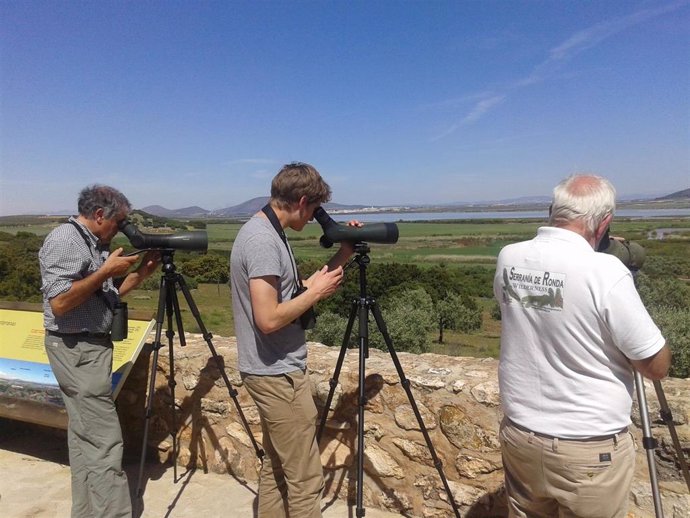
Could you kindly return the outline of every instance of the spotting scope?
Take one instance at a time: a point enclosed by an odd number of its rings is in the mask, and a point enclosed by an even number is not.
[[[597,249],[597,251],[616,256],[630,270],[637,270],[641,269],[645,259],[645,250],[640,244],[623,239],[610,237],[607,231]]]
[[[199,251],[206,251],[208,247],[208,239],[206,231],[194,231],[169,234],[149,234],[140,232],[136,226],[128,220],[124,220],[118,224],[119,230],[128,238],[132,246],[139,250],[176,250]]]
[[[363,242],[392,244],[397,242],[399,235],[398,226],[393,223],[378,223],[368,224],[361,227],[356,227],[340,224],[333,220],[322,207],[318,207],[314,212],[314,217],[321,226],[324,234],[320,239],[321,246],[325,248],[330,248],[334,243],[346,241],[354,243]]]

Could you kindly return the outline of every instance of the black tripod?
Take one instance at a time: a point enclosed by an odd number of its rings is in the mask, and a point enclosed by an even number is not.
[[[317,433],[317,442],[319,442],[324,428],[350,338],[355,319],[358,317],[359,329],[359,371],[358,404],[356,514],[358,518],[364,517],[365,512],[363,504],[364,419],[364,411],[367,400],[365,389],[365,362],[369,355],[368,314],[372,312],[378,328],[383,337],[411,406],[423,435],[456,517],[460,518],[459,511],[443,471],[442,464],[435,451],[410,388],[410,382],[405,376],[389,335],[380,310],[375,300],[367,295],[366,269],[371,260],[368,255],[370,249],[367,243],[360,242],[355,244],[356,257],[352,260],[359,265],[359,273],[360,295],[358,299],[353,300],[350,313],[341,348],[333,376],[329,381],[330,388]]]
[[[251,431],[237,398],[238,392],[232,385],[225,371],[222,359],[217,353],[212,342],[212,334],[208,332],[203,323],[200,314],[182,275],[177,273],[173,260],[174,249],[162,249],[161,253],[162,271],[153,347],[152,373],[149,381],[144,430],[138,480],[136,492],[137,498],[142,496],[142,482],[147,446],[149,424],[152,413],[152,404],[155,388],[156,368],[158,360],[159,351],[162,346],[161,339],[164,317],[167,313],[167,326],[166,335],[168,339],[170,370],[168,384],[171,395],[173,458],[174,480],[177,481],[177,431],[175,405],[175,390],[173,340],[175,333],[173,329],[173,315],[177,328],[179,341],[181,346],[186,345],[176,286],[180,288],[209,348],[245,428],[259,460],[263,460],[264,452],[258,445]]]

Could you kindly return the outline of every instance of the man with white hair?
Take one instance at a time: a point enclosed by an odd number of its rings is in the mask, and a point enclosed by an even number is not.
[[[595,175],[572,175],[555,187],[548,226],[540,227],[534,239],[506,246],[499,255],[493,289],[501,307],[502,323],[499,381],[503,419],[500,436],[510,517],[623,517],[627,514],[628,496],[634,470],[635,448],[629,429],[635,369],[650,379],[659,380],[667,374],[671,359],[670,349],[639,298],[631,273],[616,256],[595,252],[610,226],[615,208],[615,189],[606,179]]]

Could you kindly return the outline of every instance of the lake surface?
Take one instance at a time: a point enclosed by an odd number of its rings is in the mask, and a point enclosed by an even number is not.
[[[387,222],[410,221],[466,220],[485,219],[500,219],[531,218],[544,220],[548,219],[548,208],[541,211],[493,211],[461,212],[457,211],[449,212],[391,212],[387,213],[381,212],[349,213],[345,214],[335,213],[330,214],[333,219],[340,222],[345,222],[355,219],[364,222]],[[616,216],[623,217],[643,218],[690,217],[690,208],[680,208],[676,209],[622,209],[616,211]]]

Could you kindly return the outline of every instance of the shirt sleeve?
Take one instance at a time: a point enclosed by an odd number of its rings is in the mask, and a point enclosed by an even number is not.
[[[665,344],[665,339],[647,311],[634,284],[632,276],[628,274],[615,283],[607,295],[604,302],[604,313],[615,344],[627,358],[634,360],[640,360],[648,358],[657,353]]]
[[[86,259],[78,254],[68,252],[81,244],[70,239],[47,239],[44,243],[39,254],[39,259],[42,271],[42,283],[41,290],[47,298],[51,299],[62,293],[69,291],[74,281],[82,279],[88,271],[92,261]]]
[[[244,248],[246,256],[247,273],[249,279],[267,276],[271,276],[280,277],[282,271],[280,262],[281,254],[276,241],[268,238],[265,234],[258,234],[249,238],[246,243]]]

